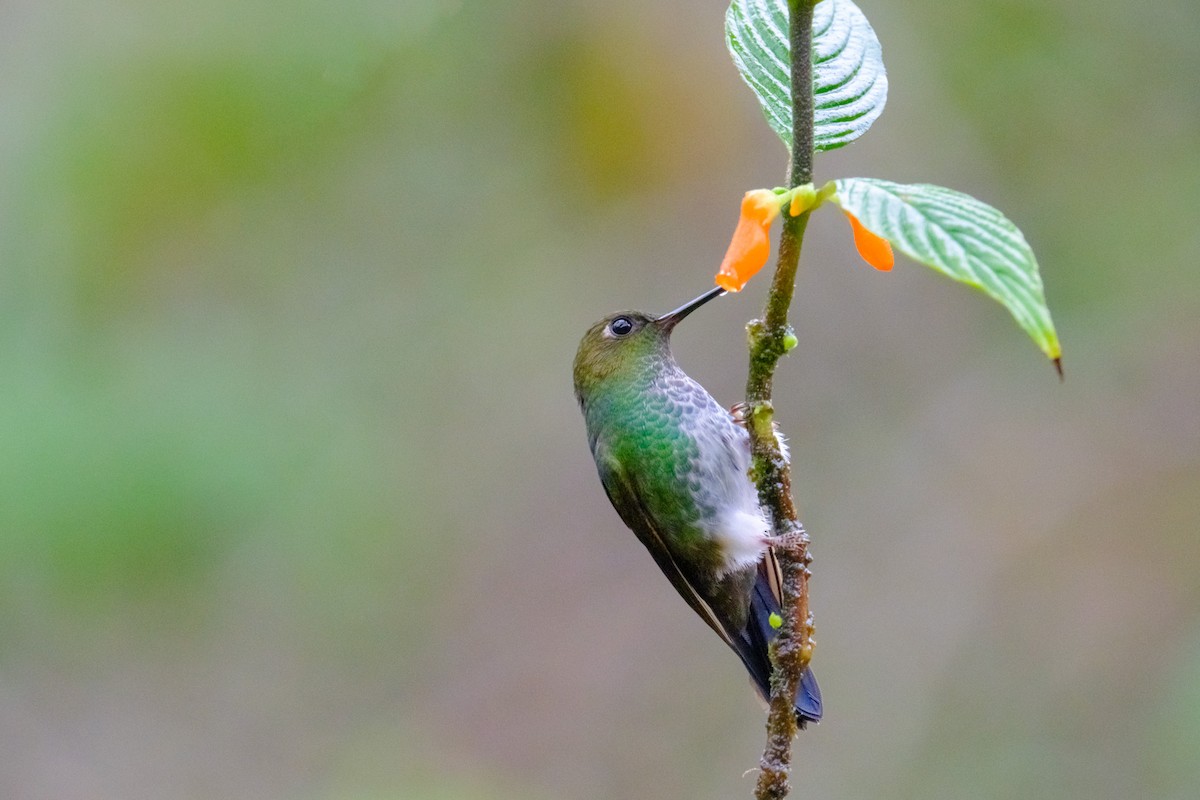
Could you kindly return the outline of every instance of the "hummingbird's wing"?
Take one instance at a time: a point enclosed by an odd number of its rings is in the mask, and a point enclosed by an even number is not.
[[[771,614],[781,613],[782,572],[773,548],[768,548],[759,563],[751,600],[748,624],[738,641],[744,648],[736,647],[764,699],[770,697],[770,677],[772,669],[768,648],[775,635],[774,627],[770,623]],[[803,728],[809,721],[818,722],[823,714],[823,704],[819,687],[811,669],[807,667],[798,685],[795,703],[798,724]]]
[[[759,581],[763,582],[777,604],[782,604],[782,571],[773,547],[768,547],[758,565]]]
[[[662,533],[658,530],[653,517],[647,510],[640,491],[617,459],[608,455],[599,447],[594,454],[602,484],[612,504],[622,519],[647,549],[661,570],[682,597],[697,614],[728,646],[735,647],[730,636],[711,607],[688,579],[666,545]]]
[[[753,576],[748,608],[739,629],[729,629],[675,560],[645,503],[636,481],[629,475],[618,460],[607,453],[602,443],[596,441],[593,452],[602,484],[612,504],[622,519],[648,550],[661,570],[685,601],[718,636],[740,656],[763,698],[769,698],[771,668],[768,646],[776,633],[770,622],[771,615],[780,611],[782,574],[773,549],[769,548],[760,561]],[[809,721],[819,721],[822,713],[821,694],[811,670],[805,670],[796,699],[797,720],[802,728]]]

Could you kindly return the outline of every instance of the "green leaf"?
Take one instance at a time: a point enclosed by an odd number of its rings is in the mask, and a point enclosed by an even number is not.
[[[814,8],[813,34],[815,151],[838,149],[862,135],[882,112],[886,101],[887,80],[878,39],[865,16],[851,0],[822,0]],[[727,44],[739,72],[758,98],[769,124],[790,148],[792,135],[792,114],[787,0],[732,0],[726,15]]]
[[[861,222],[866,229],[882,237],[910,257],[933,268],[954,279],[979,289],[1005,306],[1020,325],[1049,358],[1059,360],[1062,351],[1044,296],[1043,286],[1033,252],[1017,227],[997,210],[965,194],[929,184],[902,185],[878,179],[850,178],[836,181],[836,194],[832,199]]]

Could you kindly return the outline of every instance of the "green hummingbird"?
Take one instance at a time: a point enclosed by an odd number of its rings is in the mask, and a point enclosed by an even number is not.
[[[624,523],[632,530],[685,601],[742,660],[761,696],[769,698],[771,667],[767,646],[777,632],[769,620],[780,611],[780,572],[769,540],[769,525],[748,472],[751,462],[749,435],[734,413],[724,408],[677,365],[670,348],[671,332],[684,317],[726,291],[717,287],[659,318],[639,312],[620,312],[601,319],[585,333],[574,359],[574,390],[585,420],[589,443],[605,492]],[[822,700],[812,671],[806,671],[796,696],[796,718],[801,727],[822,717]]]

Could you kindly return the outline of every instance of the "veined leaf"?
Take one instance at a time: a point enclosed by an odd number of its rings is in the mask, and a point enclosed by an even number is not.
[[[878,39],[865,16],[851,0],[823,0],[814,7],[813,36],[814,143],[816,151],[834,150],[861,136],[881,113],[886,102],[887,80]],[[758,98],[769,124],[790,148],[792,135],[788,0],[732,0],[726,15],[727,43],[737,69]]]
[[[902,185],[878,179],[850,178],[836,181],[837,192],[832,199],[870,231],[882,237],[910,257],[933,268],[954,279],[979,289],[1006,307],[1020,326],[1051,359],[1060,359],[1061,348],[1044,296],[1043,286],[1033,252],[1016,226],[997,210],[963,193],[927,184]]]

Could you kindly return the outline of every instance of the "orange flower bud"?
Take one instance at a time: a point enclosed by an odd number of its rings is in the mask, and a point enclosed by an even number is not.
[[[742,202],[739,220],[730,244],[715,279],[717,285],[730,292],[738,292],[765,265],[770,253],[769,228],[774,219],[780,212],[780,199],[773,191],[763,189],[746,192]]]
[[[861,257],[870,265],[880,271],[890,271],[894,264],[894,256],[890,241],[866,229],[854,215],[847,211],[845,213],[851,224],[855,246]]]

